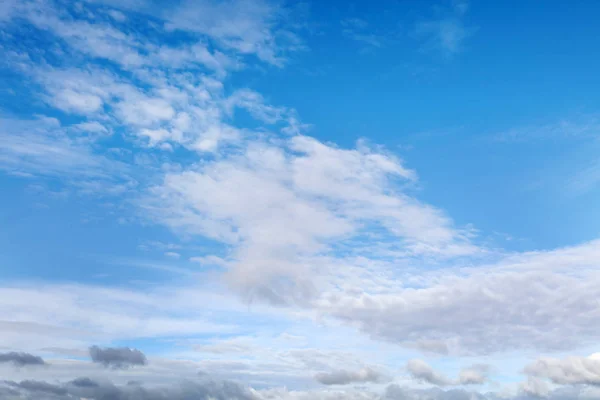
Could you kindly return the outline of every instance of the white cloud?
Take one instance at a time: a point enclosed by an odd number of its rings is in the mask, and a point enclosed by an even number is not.
[[[117,161],[94,153],[87,143],[81,143],[68,136],[65,132],[68,128],[61,127],[59,122],[51,118],[41,117],[35,120],[0,119],[0,168],[10,173],[20,172],[36,176],[51,176],[58,177],[68,180],[73,178],[98,180],[118,182],[130,179],[127,175],[127,166]]]
[[[219,2],[212,0],[186,1],[172,11],[167,12],[168,26],[173,29],[180,29],[197,32],[207,35],[223,48],[234,50],[242,54],[254,54],[260,59],[273,65],[282,66],[285,61],[284,52],[298,46],[297,39],[294,34],[280,27],[280,22],[285,13],[277,3],[264,0],[255,1],[245,0],[236,0],[224,2]]]
[[[534,349],[545,351],[573,349],[582,344],[598,340],[592,321],[599,317],[595,299],[598,295],[598,276],[595,270],[600,249],[599,243],[595,241],[578,246],[546,252],[537,252],[505,258],[495,265],[462,270],[448,269],[418,282],[420,286],[394,290],[386,293],[372,294],[365,292],[332,295],[331,299],[321,305],[324,313],[357,325],[365,332],[380,338],[407,345],[417,345],[424,340],[443,342],[451,354],[486,354],[514,349]],[[576,269],[578,274],[568,273]]]
[[[108,15],[116,21],[121,23],[126,21],[127,20],[127,16],[121,12],[117,10],[109,10],[107,13]]]
[[[331,249],[330,244],[333,240],[340,241],[362,234],[362,229],[370,223],[384,227],[389,236],[401,241],[405,253],[416,255],[452,256],[476,252],[477,248],[439,211],[395,190],[392,178],[414,179],[414,173],[404,168],[399,160],[363,147],[356,150],[344,150],[324,145],[311,138],[296,136],[281,144],[252,143],[240,153],[233,153],[180,173],[168,173],[162,185],[152,189],[151,196],[144,204],[147,211],[157,220],[176,230],[208,237],[234,247],[228,277],[232,285],[248,296],[264,297],[275,302],[297,301],[305,302],[313,296],[313,287],[323,275],[328,275],[326,260],[312,257]],[[315,279],[307,280],[309,273],[315,274]]]
[[[56,346],[69,347],[75,344],[90,343],[101,340],[104,344],[117,339],[136,338],[147,338],[225,332],[232,332],[236,327],[230,324],[209,322],[201,310],[213,295],[209,294],[200,295],[194,289],[173,291],[169,290],[141,291],[112,289],[79,285],[37,285],[35,286],[0,287],[0,294],[3,300],[0,304],[0,314],[7,316],[0,327],[3,338],[3,345],[16,349],[29,350]],[[32,324],[40,327],[35,330],[27,327]]]

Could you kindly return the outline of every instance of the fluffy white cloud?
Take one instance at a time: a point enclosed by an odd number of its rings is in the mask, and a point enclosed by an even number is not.
[[[593,342],[597,337],[593,322],[598,316],[596,301],[598,294],[598,276],[594,269],[597,264],[600,242],[594,241],[578,246],[550,251],[506,257],[492,266],[457,270],[447,269],[439,273],[416,281],[419,285],[379,294],[368,293],[337,295],[322,304],[325,312],[359,326],[365,332],[390,341],[421,347],[424,340],[439,345],[434,347],[428,346],[430,351],[436,349],[454,354],[483,354],[514,349],[534,348],[543,351],[572,349],[581,344]],[[578,269],[578,274],[568,274],[564,271]]]
[[[391,181],[395,178],[414,179],[414,173],[404,168],[399,160],[364,147],[354,150],[346,150],[328,146],[306,136],[296,136],[280,144],[254,142],[242,151],[231,154],[180,173],[167,174],[162,185],[153,189],[145,207],[155,219],[177,230],[209,237],[234,247],[229,272],[230,283],[248,295],[262,297],[278,303],[289,300],[305,302],[314,296],[314,286],[321,278],[334,272],[326,269],[342,267],[335,265],[335,253],[329,244],[335,240],[339,243],[365,233],[365,228],[382,227],[387,236],[399,241],[401,250],[412,255],[452,256],[479,251],[461,231],[454,228],[450,220],[438,210],[400,192]],[[334,258],[323,258],[320,254],[330,251]],[[312,272],[314,279],[307,279]]]

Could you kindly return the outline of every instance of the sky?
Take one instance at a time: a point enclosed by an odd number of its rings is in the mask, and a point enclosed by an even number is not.
[[[286,400],[583,400],[600,399],[600,200],[600,56],[597,50],[599,2],[390,1],[178,0],[2,0],[0,10],[0,399],[189,400],[195,399]]]

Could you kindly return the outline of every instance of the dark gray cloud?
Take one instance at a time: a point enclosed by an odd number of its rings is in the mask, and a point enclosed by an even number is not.
[[[315,375],[315,379],[321,383],[327,385],[343,385],[352,383],[379,382],[385,377],[379,372],[368,367],[356,371],[338,370],[325,373],[319,373]]]
[[[220,382],[210,380],[186,381],[172,387],[146,387],[135,384],[131,385],[117,386],[108,381],[95,381],[88,378],[79,378],[61,385],[37,381],[29,381],[15,382],[7,381],[3,382],[4,386],[0,386],[0,400],[12,400],[16,398],[20,400],[70,400],[83,398],[93,400],[225,400],[259,400],[249,389],[235,383],[226,381]]]
[[[93,346],[88,349],[93,362],[102,364],[106,367],[117,368],[126,368],[134,366],[142,366],[147,364],[146,356],[140,350],[128,348],[101,348],[97,346]]]
[[[21,352],[9,352],[7,353],[0,353],[0,363],[11,363],[15,365],[20,367],[32,365],[45,365],[44,361],[41,357],[32,355],[32,354]]]

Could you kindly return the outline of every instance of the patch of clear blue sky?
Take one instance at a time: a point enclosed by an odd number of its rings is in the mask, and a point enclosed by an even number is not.
[[[362,136],[399,154],[421,177],[420,199],[445,210],[460,226],[471,222],[486,237],[498,232],[523,240],[498,241],[497,245],[514,250],[545,248],[573,244],[597,237],[600,215],[597,189],[581,196],[563,196],[564,182],[571,170],[560,165],[576,165],[597,158],[598,146],[580,139],[537,139],[520,143],[503,143],[492,139],[496,134],[525,126],[534,126],[596,113],[600,98],[600,55],[597,50],[599,2],[569,2],[473,1],[460,22],[473,33],[464,40],[459,51],[448,58],[433,50],[423,51],[423,41],[414,37],[415,22],[447,17],[452,3],[443,3],[437,12],[429,2],[323,2],[308,2],[310,26],[302,35],[308,50],[293,54],[286,68],[250,69],[234,74],[229,81],[231,87],[250,87],[265,95],[271,104],[295,107],[302,121],[313,125],[312,136],[348,147]],[[4,175],[0,179],[4,195],[0,197],[0,269],[5,278],[73,279],[83,282],[118,269],[120,282],[136,278],[137,273],[91,255],[100,254],[141,257],[137,246],[147,240],[172,241],[176,238],[164,228],[119,223],[116,216],[107,218],[99,201],[87,197],[53,198],[26,189],[31,182]],[[27,85],[10,72],[2,70],[2,81],[7,85],[0,98],[3,112],[24,117],[39,113],[56,116],[28,91]],[[383,45],[361,52],[367,45],[343,35],[341,20],[358,17],[368,23],[365,33],[377,34]],[[162,271],[145,272],[148,279],[159,279]],[[535,187],[540,179],[555,184]],[[43,48],[43,38],[31,44]]]
[[[592,161],[597,157],[598,145],[578,139],[563,140],[545,137],[522,143],[497,143],[492,136],[509,130],[557,123],[561,120],[578,120],[583,115],[595,114],[600,103],[600,55],[596,50],[600,27],[595,21],[600,4],[590,1],[578,3],[554,2],[550,3],[473,1],[461,21],[472,34],[465,39],[459,51],[450,57],[444,57],[434,51],[423,51],[413,34],[415,22],[447,17],[449,3],[438,3],[441,8],[437,13],[430,2],[311,2],[310,8],[323,34],[308,37],[309,52],[298,54],[288,68],[253,77],[250,81],[252,86],[267,94],[274,103],[294,106],[306,122],[314,124],[311,135],[349,147],[358,137],[366,137],[399,153],[420,174],[423,188],[420,198],[446,210],[459,224],[472,223],[485,233],[501,232],[522,240],[500,243],[514,249],[549,248],[590,240],[598,235],[598,190],[583,196],[564,196],[569,175],[585,159]],[[364,19],[370,28],[383,36],[383,46],[359,55],[362,44],[343,37],[339,20],[354,17]],[[543,187],[532,189],[540,180],[551,182]],[[246,79],[243,74],[235,78],[240,83]]]

